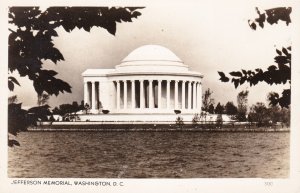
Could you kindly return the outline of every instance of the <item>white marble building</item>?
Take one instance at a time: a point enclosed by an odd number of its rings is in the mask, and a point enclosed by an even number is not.
[[[109,110],[109,115],[175,115],[174,110],[180,110],[181,115],[192,115],[201,111],[202,99],[202,80],[203,76],[198,72],[190,71],[187,65],[182,62],[173,52],[166,48],[158,45],[145,45],[134,50],[126,57],[122,61],[122,62],[113,69],[88,69],[82,74],[84,82],[84,102],[88,104],[91,108],[90,113],[97,115],[102,115],[102,110]]]

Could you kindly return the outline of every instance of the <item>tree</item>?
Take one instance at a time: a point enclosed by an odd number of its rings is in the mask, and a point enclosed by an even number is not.
[[[214,104],[214,100],[211,96],[213,92],[208,88],[207,91],[206,89],[202,98],[203,99],[202,102],[203,100],[202,110],[207,111],[208,113],[210,105],[213,105]]]
[[[21,77],[26,77],[32,81],[34,89],[39,96],[43,93],[56,96],[60,93],[71,92],[71,86],[64,81],[55,77],[58,73],[53,70],[48,70],[43,68],[43,63],[48,60],[56,64],[64,58],[61,52],[54,46],[52,38],[58,36],[56,29],[62,26],[65,31],[70,32],[77,27],[89,32],[92,27],[100,27],[106,29],[110,34],[115,35],[116,31],[116,23],[127,22],[132,22],[132,19],[142,15],[138,10],[143,7],[110,7],[53,7],[47,8],[44,12],[37,7],[9,7],[9,12],[8,14],[10,26],[9,31],[10,31],[8,43],[9,58],[8,65],[9,74],[8,81],[8,87],[10,91],[14,91],[14,85],[21,85],[16,78],[12,76],[13,72],[17,71]],[[40,116],[32,114],[44,110],[45,106],[40,106],[40,110],[35,109],[30,112],[23,109],[21,103],[17,104],[13,103],[8,105],[8,114],[9,118],[8,127],[8,133],[14,135],[21,131],[25,131],[28,126],[35,123],[34,119]],[[8,139],[10,144],[14,144]]]
[[[45,105],[37,107],[30,108],[29,110],[25,110],[21,108],[22,104],[23,103],[12,103],[8,104],[8,133],[12,135],[17,136],[18,133],[22,131],[26,131],[29,126],[35,126],[37,125],[37,121],[42,121],[47,120],[47,116],[51,114],[49,110],[49,106]],[[18,141],[10,139],[8,139],[8,146],[12,147],[12,146],[16,145],[20,145]]]
[[[232,103],[234,102],[227,102],[225,106],[225,113],[228,115],[236,115],[237,113],[237,107]]]
[[[215,109],[213,104],[210,104],[207,111],[208,113],[213,114],[215,113]]]
[[[258,68],[254,70],[248,70],[234,71],[229,73],[232,77],[230,82],[234,83],[235,88],[247,82],[250,83],[250,86],[254,86],[260,82],[265,82],[270,85],[277,84],[291,84],[291,47],[284,47],[280,50],[276,49],[277,54],[274,58],[276,65],[271,65],[265,70]],[[277,8],[265,10],[265,13],[260,13],[257,7],[256,10],[259,16],[253,21],[249,20],[248,22],[250,26],[253,30],[256,30],[256,22],[262,29],[266,21],[270,24],[278,23],[279,20],[286,22],[287,26],[291,23],[290,14],[293,8],[289,7],[279,7]],[[282,107],[288,107],[290,104],[291,89],[283,89],[281,96],[277,93],[275,93],[270,96],[271,104],[274,105],[278,104]],[[218,72],[220,76],[220,80],[223,82],[227,82],[231,79],[226,76],[224,72]]]
[[[61,113],[59,108],[58,107],[54,107],[56,108],[52,109],[52,114],[56,115],[60,115]]]
[[[267,108],[263,103],[259,102],[251,106],[249,116],[251,117],[251,121],[256,122],[258,127],[262,126],[266,126],[269,123],[270,119],[269,113]]]
[[[271,119],[272,123],[276,123],[281,121],[281,117],[282,113],[281,114],[282,108],[278,105],[274,106],[269,106],[268,111],[269,117],[270,115],[270,121]]]
[[[79,104],[78,106],[78,102],[77,101],[73,101],[72,104],[72,110],[76,115],[76,111],[77,113],[80,109],[81,111]]]
[[[249,91],[245,90],[247,91],[242,91],[238,93],[237,100],[238,107],[237,108],[238,112],[237,113],[237,117],[238,121],[246,121],[246,116],[248,105],[248,97]]]
[[[282,108],[281,113],[281,122],[287,126],[289,127],[290,125],[290,108]]]
[[[223,114],[224,112],[224,106],[219,103],[218,103],[215,109],[215,113],[218,114]]]

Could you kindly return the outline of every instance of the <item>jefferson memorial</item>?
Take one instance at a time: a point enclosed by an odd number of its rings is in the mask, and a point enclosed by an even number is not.
[[[93,121],[174,121],[178,114],[184,118],[192,119],[193,115],[201,112],[202,98],[202,81],[203,75],[194,71],[190,71],[188,66],[170,50],[164,47],[157,45],[144,45],[134,50],[117,65],[112,69],[88,69],[82,73],[84,84],[84,103],[89,105],[90,113],[81,117]]]

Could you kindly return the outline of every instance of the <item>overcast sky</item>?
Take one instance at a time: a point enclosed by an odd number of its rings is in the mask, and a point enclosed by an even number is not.
[[[150,3],[145,4],[146,8],[141,10],[142,15],[131,23],[125,23],[117,24],[117,32],[115,37],[102,28],[93,28],[90,33],[76,29],[69,34],[62,29],[58,29],[59,37],[54,39],[54,44],[62,53],[65,59],[56,65],[47,61],[44,67],[58,72],[58,77],[68,82],[72,87],[72,94],[62,94],[50,98],[49,105],[54,107],[60,104],[83,100],[83,80],[81,73],[89,68],[113,68],[135,48],[148,44],[157,44],[168,48],[176,54],[191,70],[200,72],[204,75],[203,84],[203,91],[209,88],[213,91],[213,96],[216,104],[220,102],[224,104],[228,101],[236,102],[236,95],[242,90],[249,89],[249,105],[258,102],[266,102],[266,96],[271,91],[280,92],[289,85],[270,86],[264,83],[251,87],[247,84],[236,89],[233,84],[220,82],[217,71],[229,72],[244,69],[254,69],[259,67],[263,69],[274,63],[275,49],[291,45],[291,31],[293,23],[287,26],[284,22],[271,26],[267,23],[264,29],[259,28],[254,32],[248,25],[248,20],[257,17],[255,6],[262,10],[280,6],[291,6],[287,4],[275,3],[271,1],[267,2],[253,1],[249,2],[243,1],[183,1],[179,3],[167,1],[158,4]],[[16,89],[19,101],[25,106],[36,105],[37,98],[31,82],[21,78],[22,86]]]

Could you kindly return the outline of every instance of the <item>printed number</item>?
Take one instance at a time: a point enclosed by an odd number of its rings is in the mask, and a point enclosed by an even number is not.
[[[273,186],[273,182],[265,182],[265,186]]]

